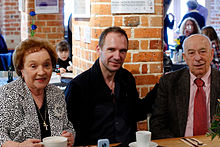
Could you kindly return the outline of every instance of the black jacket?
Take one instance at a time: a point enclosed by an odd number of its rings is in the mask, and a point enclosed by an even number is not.
[[[122,146],[128,146],[128,143],[135,141],[135,132],[137,131],[136,122],[140,120],[146,119],[148,111],[150,111],[150,108],[146,99],[139,99],[138,94],[136,87],[135,80],[131,73],[121,67],[117,72],[115,76],[115,94],[112,96],[111,91],[106,84],[102,75],[98,59],[92,67],[75,78],[70,82],[65,91],[65,93],[67,104],[67,108],[69,120],[72,122],[76,132],[75,145],[92,145],[97,144],[98,139],[108,138],[110,141],[110,143],[118,142],[122,143]]]

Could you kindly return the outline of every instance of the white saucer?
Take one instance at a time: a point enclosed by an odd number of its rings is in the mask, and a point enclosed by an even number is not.
[[[137,146],[136,142],[131,142],[130,144],[129,142],[129,147],[137,147]],[[158,145],[158,144],[154,142],[150,142],[150,147],[157,147]]]

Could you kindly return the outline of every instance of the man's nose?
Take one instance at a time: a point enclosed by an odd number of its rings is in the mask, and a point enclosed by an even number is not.
[[[197,51],[195,55],[195,60],[197,61],[201,60],[201,56]]]
[[[120,52],[119,51],[115,51],[114,54],[114,58],[117,60],[121,59],[120,58]]]

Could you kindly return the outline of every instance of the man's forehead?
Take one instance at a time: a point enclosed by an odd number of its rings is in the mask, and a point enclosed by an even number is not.
[[[208,39],[206,37],[202,36],[193,36],[195,37],[188,38],[184,44],[184,49],[193,49],[200,48],[198,49],[203,48],[208,48],[210,47],[210,43]]]

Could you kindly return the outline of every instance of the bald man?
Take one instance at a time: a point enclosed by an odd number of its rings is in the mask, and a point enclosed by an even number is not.
[[[213,115],[214,115],[217,103],[217,99],[220,95],[220,72],[216,70],[211,68],[210,64],[212,60],[213,56],[213,52],[209,38],[201,34],[196,34],[186,38],[183,45],[184,49],[183,57],[189,67],[187,67],[179,70],[168,74],[161,77],[158,90],[154,108],[150,123],[152,134],[153,139],[190,136],[201,135],[205,134],[210,126],[210,122]],[[200,84],[198,84],[198,80]]]

